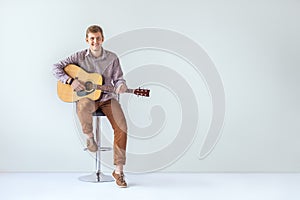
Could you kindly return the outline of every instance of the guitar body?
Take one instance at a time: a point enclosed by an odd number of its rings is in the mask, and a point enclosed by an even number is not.
[[[73,64],[72,64],[65,66],[64,70],[69,76],[75,79],[77,79],[85,83],[87,89],[83,91],[77,92],[74,91],[70,85],[62,83],[63,82],[58,81],[57,86],[57,93],[60,99],[65,102],[74,102],[83,98],[88,98],[92,100],[96,100],[100,98],[101,92],[101,90],[98,90],[93,87],[87,87],[87,85],[102,85],[103,80],[101,75],[96,73],[87,73],[86,71],[79,67]]]

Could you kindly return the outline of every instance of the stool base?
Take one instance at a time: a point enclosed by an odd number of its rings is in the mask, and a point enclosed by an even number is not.
[[[106,175],[101,172],[96,172],[92,173],[92,174],[79,177],[80,182],[81,181],[88,182],[98,183],[105,182],[110,182],[114,181],[114,178],[112,176]]]

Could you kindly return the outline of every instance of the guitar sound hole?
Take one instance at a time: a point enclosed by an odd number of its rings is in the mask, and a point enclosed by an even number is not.
[[[91,82],[89,81],[85,83],[86,92],[87,90],[88,92],[93,90],[94,88],[94,84]]]
[[[88,95],[94,92],[95,90],[94,85],[91,81],[87,81],[86,83],[85,81],[85,88],[87,89],[80,91],[78,91],[77,94],[78,97],[83,97]]]

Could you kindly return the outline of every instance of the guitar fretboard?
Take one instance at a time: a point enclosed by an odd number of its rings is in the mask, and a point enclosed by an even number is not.
[[[147,89],[143,89],[137,88],[139,89],[128,89],[124,92],[126,93],[130,93],[140,96],[149,97],[149,92],[151,91]],[[103,92],[110,93],[115,93],[114,87],[112,86],[105,85],[101,85],[93,84],[93,87],[88,89],[93,89],[102,90]]]
[[[101,90],[105,92],[114,93],[115,91],[113,86],[101,85],[96,85],[95,83],[94,88],[95,88],[99,90]],[[134,93],[135,89],[128,89],[124,92],[127,93]]]
[[[134,93],[134,89],[128,89],[127,88],[126,93]]]

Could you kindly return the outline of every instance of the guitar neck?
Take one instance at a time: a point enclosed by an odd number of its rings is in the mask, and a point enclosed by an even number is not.
[[[135,89],[128,89],[124,92],[127,93],[133,93],[134,94]]]
[[[110,93],[114,93],[114,87],[105,85],[100,85],[94,84],[94,89],[100,90]]]
[[[114,87],[105,85],[94,85],[95,87],[95,89],[104,91],[105,92],[111,93],[115,93]],[[127,93],[134,93],[135,89],[128,89],[124,92]]]
[[[151,91],[147,89],[143,89],[137,88],[139,89],[128,89],[124,92],[127,93],[131,93],[136,95],[139,96],[149,97],[149,92]],[[94,89],[101,90],[104,92],[111,93],[115,93],[114,87],[110,86],[102,85],[94,85]]]

